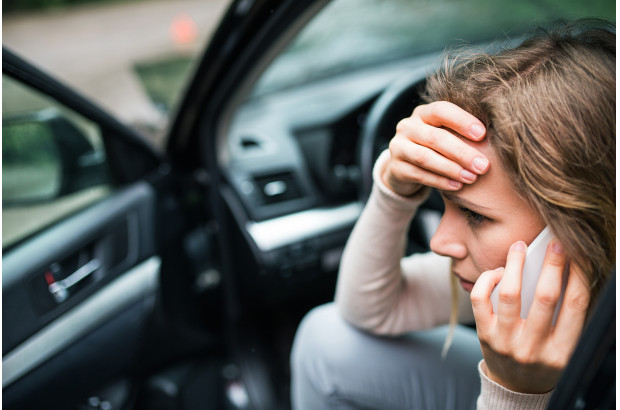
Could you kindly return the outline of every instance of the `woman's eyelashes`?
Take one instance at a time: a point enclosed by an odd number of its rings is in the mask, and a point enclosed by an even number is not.
[[[471,210],[468,206],[469,201],[466,201],[453,195],[449,193],[442,193],[442,198],[443,198],[446,209],[450,208],[454,210],[454,211],[458,210],[462,215],[464,215],[468,224],[472,228],[476,228],[487,222],[492,221],[493,219],[475,211]]]
[[[490,220],[489,218],[465,207],[459,206],[459,210],[466,216],[468,224],[473,227],[479,226],[480,225],[486,221]]]

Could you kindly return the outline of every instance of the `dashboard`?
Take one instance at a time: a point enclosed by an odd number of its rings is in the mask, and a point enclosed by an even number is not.
[[[397,122],[411,113],[419,100],[419,90],[425,78],[436,66],[439,57],[435,54],[380,65],[264,95],[252,95],[241,104],[231,124],[220,164],[228,184],[223,196],[235,221],[257,264],[256,269],[263,277],[296,278],[314,276],[337,271],[341,254],[351,229],[362,211],[367,192],[363,181],[369,181],[374,160],[392,138]]]

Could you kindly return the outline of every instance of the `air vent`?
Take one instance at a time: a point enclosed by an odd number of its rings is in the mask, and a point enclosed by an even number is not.
[[[280,173],[267,175],[263,176],[255,177],[254,181],[259,192],[259,196],[263,205],[273,204],[300,198],[304,196],[301,188],[295,176],[292,172],[282,172]]]

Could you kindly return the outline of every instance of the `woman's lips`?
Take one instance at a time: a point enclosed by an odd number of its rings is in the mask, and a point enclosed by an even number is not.
[[[467,280],[462,277],[462,276],[455,272],[452,273],[457,277],[462,288],[467,292],[471,293],[475,283]]]

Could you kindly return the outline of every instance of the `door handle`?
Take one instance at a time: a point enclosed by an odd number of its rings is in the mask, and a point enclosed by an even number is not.
[[[53,296],[57,303],[61,303],[67,299],[69,295],[69,290],[78,283],[98,270],[102,264],[98,259],[94,258],[63,279],[58,281],[55,280],[51,274],[46,274],[46,278],[48,285],[48,290]]]

